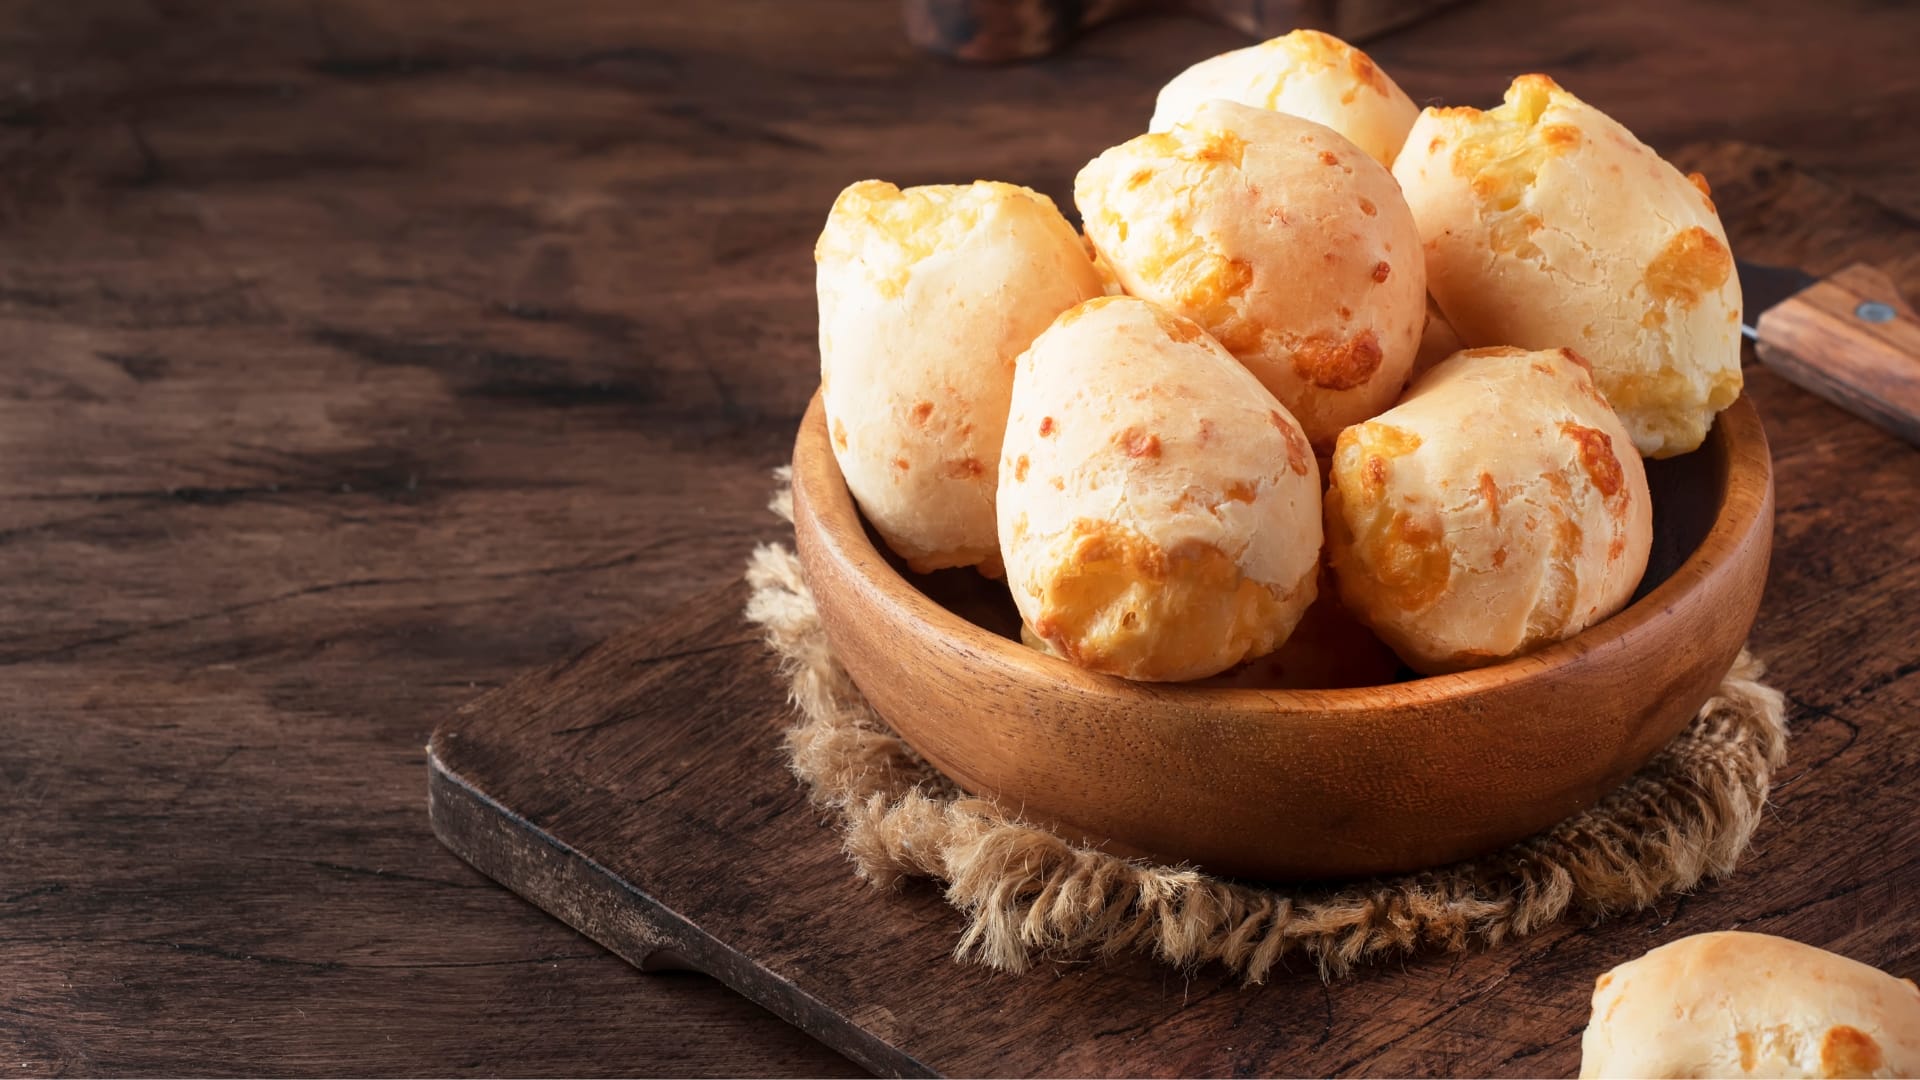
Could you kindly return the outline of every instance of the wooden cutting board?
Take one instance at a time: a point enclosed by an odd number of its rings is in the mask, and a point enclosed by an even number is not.
[[[1920,743],[1920,722],[1906,713],[1867,724],[1846,718],[1846,706],[1794,708],[1803,726],[1785,782],[1805,816],[1777,815],[1739,876],[1656,911],[1591,927],[1562,925],[1492,951],[1415,958],[1328,985],[1303,963],[1250,990],[1210,970],[1183,975],[1136,959],[1045,966],[1016,977],[949,962],[961,920],[925,883],[883,893],[856,881],[827,828],[786,771],[778,747],[789,713],[773,660],[740,615],[746,588],[734,584],[476,700],[437,728],[429,746],[430,815],[439,838],[471,864],[642,968],[689,966],[714,976],[876,1072],[904,1074],[1574,1074],[1593,978],[1612,965],[1680,935],[1740,925],[1837,947],[1904,976],[1920,975],[1920,941],[1873,905],[1907,905],[1920,878],[1920,823],[1906,785],[1815,771],[1843,752],[1898,762]],[[1828,272],[1855,260],[1876,263],[1910,291],[1920,279],[1920,228],[1870,202],[1851,198],[1762,150],[1723,144],[1680,154],[1679,164],[1708,174],[1741,257]],[[1907,482],[1910,449],[1751,366],[1748,383],[1772,426],[1783,529],[1774,575],[1797,593],[1813,570],[1794,566],[1795,505],[1808,492]],[[1757,638],[1809,643],[1836,665],[1867,648],[1844,596],[1798,605],[1777,624],[1764,604]],[[1833,437],[1884,442],[1886,478],[1845,472],[1837,455],[1808,451]],[[1862,496],[1858,521],[1826,525],[1878,539],[1912,524],[1873,517],[1893,504]],[[1829,866],[1837,835],[1872,856]]]

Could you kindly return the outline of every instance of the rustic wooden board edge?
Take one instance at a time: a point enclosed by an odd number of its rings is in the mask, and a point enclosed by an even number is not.
[[[727,948],[635,885],[562,841],[447,767],[440,749],[444,740],[459,738],[457,718],[436,727],[427,747],[429,816],[435,836],[451,852],[493,880],[643,971],[693,970],[712,977],[876,1075],[937,1077],[937,1072],[870,1033],[774,973]],[[614,897],[626,899],[630,908],[617,906]],[[530,675],[544,678],[548,668]]]

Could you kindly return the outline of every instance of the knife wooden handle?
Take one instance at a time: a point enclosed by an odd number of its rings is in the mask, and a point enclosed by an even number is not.
[[[1763,313],[1757,325],[1756,350],[1761,360],[1788,380],[1920,446],[1920,320],[1889,276],[1868,265],[1854,264],[1817,283]]]

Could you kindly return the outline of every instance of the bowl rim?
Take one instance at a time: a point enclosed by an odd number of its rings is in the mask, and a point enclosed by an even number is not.
[[[1044,672],[1066,688],[1100,696],[1136,696],[1178,700],[1182,705],[1231,712],[1366,713],[1388,706],[1429,705],[1475,697],[1577,668],[1598,653],[1632,648],[1653,634],[1659,617],[1731,565],[1733,556],[1759,528],[1770,528],[1773,482],[1770,452],[1761,419],[1749,395],[1743,394],[1717,416],[1707,438],[1724,442],[1727,462],[1718,511],[1706,535],[1666,580],[1622,610],[1567,639],[1528,654],[1482,668],[1363,687],[1315,689],[1262,689],[1135,681],[1088,671],[982,627],[935,602],[893,567],[867,537],[863,521],[830,447],[822,395],[816,393],[802,419],[793,458],[793,489],[821,525],[810,538],[828,547],[834,560],[857,574],[869,595],[922,627],[926,634],[950,640],[968,654],[990,659],[1005,668]]]

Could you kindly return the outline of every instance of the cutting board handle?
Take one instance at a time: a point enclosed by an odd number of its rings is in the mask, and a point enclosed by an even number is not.
[[[1854,264],[1820,281],[1765,312],[1758,321],[1756,350],[1761,360],[1794,383],[1920,446],[1920,320],[1887,274],[1866,264]]]

